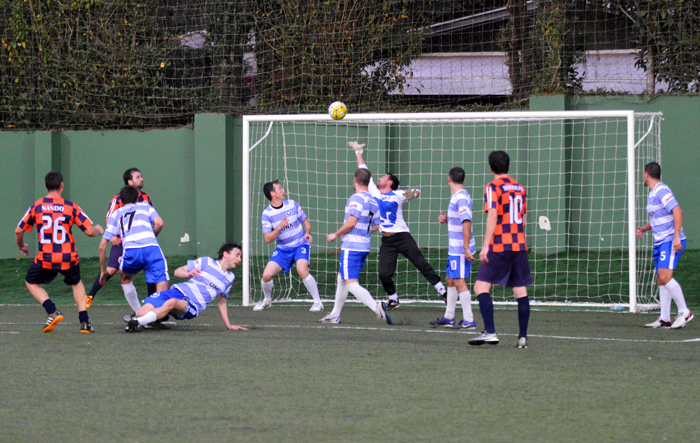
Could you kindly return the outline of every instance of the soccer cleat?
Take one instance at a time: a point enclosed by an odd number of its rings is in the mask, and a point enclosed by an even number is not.
[[[644,325],[645,328],[670,328],[671,326],[671,322],[669,321],[661,320],[663,319],[659,318],[655,321]]]
[[[383,302],[378,302],[377,305],[377,318],[384,321],[385,322],[389,325],[393,325],[393,322],[388,314],[386,314],[386,309],[387,311],[386,304]]]
[[[463,320],[453,326],[454,329],[464,329],[471,330],[476,329],[476,324],[475,322],[471,322],[464,320]]]
[[[386,304],[386,310],[392,310],[396,309],[400,307],[400,302],[398,299],[396,300],[389,299]]]
[[[86,309],[89,309],[93,300],[94,296],[92,295],[87,295],[86,298]]]
[[[59,310],[56,310],[53,314],[49,315],[46,322],[46,326],[43,328],[43,332],[49,332],[53,330],[54,330],[55,326],[63,320],[63,316]]]
[[[483,330],[480,335],[468,341],[468,344],[474,346],[480,346],[484,344],[496,345],[500,341],[496,333],[489,333]]]
[[[309,310],[311,312],[320,312],[324,310],[324,306],[323,306],[322,302],[315,302],[311,307]]]
[[[440,293],[439,296],[444,303],[447,304],[447,292],[442,292],[444,293]]]
[[[90,322],[82,322],[81,324],[81,328],[80,332],[83,333],[94,333],[95,331],[96,330],[92,327]]]
[[[448,319],[444,317],[435,320],[429,321],[429,324],[433,326],[453,327],[455,323],[455,319]]]
[[[679,329],[683,327],[690,321],[694,318],[694,316],[690,310],[685,314],[680,313],[676,318],[673,323],[670,327],[670,329]]]
[[[262,300],[254,306],[253,310],[256,311],[262,311],[271,307],[271,300]]]
[[[140,332],[143,330],[143,326],[134,318],[129,321],[125,329],[125,332],[129,333],[136,332]]]
[[[130,314],[132,315],[124,315],[123,320],[127,323],[134,318],[135,318],[135,314]]]
[[[527,344],[527,338],[525,337],[519,337],[516,346],[516,348],[521,349],[525,349],[528,347]]]
[[[172,329],[167,325],[163,323],[163,320],[158,320],[156,321],[148,324],[144,326],[145,329],[162,330],[167,330]]]
[[[319,323],[336,324],[340,324],[341,322],[341,318],[340,316],[336,317],[333,317],[327,316],[323,318],[318,320]]]

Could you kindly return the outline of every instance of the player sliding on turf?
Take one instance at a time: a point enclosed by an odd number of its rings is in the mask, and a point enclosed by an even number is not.
[[[399,184],[398,178],[391,174],[386,174],[377,180],[377,186],[370,177],[368,190],[379,206],[381,224],[379,229],[382,235],[382,239],[379,256],[379,277],[388,297],[387,310],[397,309],[400,304],[393,278],[397,265],[398,255],[400,254],[407,258],[422,274],[430,284],[434,286],[440,297],[446,300],[446,290],[439,277],[423,256],[411,234],[403,217],[402,204],[420,196],[420,189],[398,190]],[[364,145],[352,141],[347,144],[355,152],[359,169],[368,169],[362,156]]]
[[[232,330],[248,330],[242,327],[231,325],[229,321],[226,301],[235,277],[230,270],[235,268],[237,264],[241,262],[241,247],[234,243],[226,243],[218,250],[218,261],[208,257],[204,257],[188,261],[186,265],[175,270],[174,275],[180,278],[192,277],[188,282],[175,284],[171,289],[153,294],[144,300],[144,304],[136,314],[135,318],[129,321],[126,327],[126,332],[137,332],[142,330],[144,326],[169,315],[178,320],[191,319],[199,315],[215,297],[219,297],[217,304],[221,317],[227,329]]]

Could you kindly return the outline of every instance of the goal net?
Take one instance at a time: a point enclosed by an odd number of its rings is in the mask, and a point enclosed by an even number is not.
[[[363,157],[375,179],[389,172],[399,177],[401,187],[420,188],[421,197],[404,204],[404,217],[421,251],[444,281],[448,242],[447,227],[436,222],[441,210],[446,212],[450,197],[446,173],[456,165],[466,170],[465,188],[474,199],[473,232],[479,251],[485,230],[484,187],[493,177],[488,168],[488,153],[504,149],[511,158],[509,175],[523,184],[527,192],[526,232],[533,283],[528,292],[534,304],[572,306],[628,305],[632,311],[652,308],[657,304],[650,235],[639,241],[634,235],[635,227],[646,223],[646,191],[641,182],[642,166],[651,161],[660,162],[660,114],[636,114],[631,111],[382,114],[351,114],[339,122],[325,115],[251,116],[243,117],[244,183],[243,226],[243,302],[246,306],[262,299],[261,279],[263,270],[276,246],[264,242],[260,215],[269,203],[263,193],[263,183],[278,179],[286,191],[286,198],[298,201],[312,224],[311,269],[325,302],[334,300],[340,242],[328,243],[325,235],[336,231],[343,223],[344,207],[353,190],[353,175],[357,166],[354,153],[346,147],[349,140],[367,144]],[[407,260],[400,256],[394,279],[401,302],[440,302],[435,290]],[[312,301],[294,268],[289,274],[280,274],[274,279],[273,302]],[[359,281],[379,300],[386,297],[377,275],[380,234],[372,236],[372,249]],[[492,295],[496,303],[513,303],[511,291],[495,287]],[[472,289],[479,263],[474,264],[468,284]]]

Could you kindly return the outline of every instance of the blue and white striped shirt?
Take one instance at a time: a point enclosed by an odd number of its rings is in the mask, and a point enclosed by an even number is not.
[[[196,269],[200,270],[200,275],[192,278],[187,282],[174,284],[173,288],[177,289],[185,295],[197,308],[199,314],[203,311],[211,301],[220,295],[226,298],[233,283],[235,278],[234,274],[230,271],[223,271],[217,260],[207,257],[201,257],[187,262],[187,268],[188,272]]]
[[[160,216],[151,205],[145,202],[140,203],[128,204],[113,212],[108,222],[107,228],[103,235],[104,239],[109,240],[115,236],[120,236],[122,240],[124,249],[139,248],[150,246],[159,246],[152,227],[154,219]]]
[[[666,184],[659,182],[649,194],[647,206],[646,208],[649,215],[649,219],[654,237],[654,244],[658,245],[669,241],[673,241],[675,229],[675,225],[672,210],[679,205],[674,196],[672,191]],[[686,240],[685,235],[681,227],[680,240]]]
[[[285,200],[280,208],[275,208],[270,205],[263,211],[262,220],[263,234],[271,232],[278,227],[282,220],[287,217],[288,221],[288,225],[280,231],[276,239],[278,248],[290,248],[305,244],[308,244],[308,239],[304,238],[305,234],[303,227],[303,223],[307,218],[301,207],[293,200]]]
[[[473,205],[473,201],[467,190],[462,189],[452,196],[448,207],[447,218],[449,244],[448,255],[464,257],[465,255],[464,247],[463,222],[468,221],[472,222]],[[475,240],[472,234],[468,247],[471,254],[474,255],[476,251]]]
[[[391,190],[386,193],[381,193],[377,186],[375,185],[374,180],[370,177],[369,190],[370,194],[374,197],[378,204],[380,215],[380,232],[389,232],[393,233],[404,232],[410,232],[403,216],[402,206],[405,202],[404,200],[405,191],[401,190]],[[367,166],[364,164],[359,166],[360,169],[367,169]]]
[[[380,224],[379,209],[377,202],[367,191],[360,191],[349,198],[345,208],[344,222],[352,215],[357,217],[358,221],[351,231],[341,237],[341,249],[364,252],[369,252],[371,248],[370,237],[371,239],[371,227]]]

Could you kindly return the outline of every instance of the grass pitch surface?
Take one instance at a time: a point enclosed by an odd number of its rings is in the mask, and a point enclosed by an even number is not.
[[[514,310],[496,310],[496,325],[502,342],[496,346],[469,347],[466,342],[477,332],[430,328],[426,322],[443,314],[443,307],[403,307],[390,313],[398,325],[381,324],[367,308],[347,304],[339,326],[317,324],[320,313],[308,313],[308,306],[276,306],[259,313],[249,308],[229,307],[231,322],[250,327],[249,331],[226,331],[214,305],[193,321],[171,322],[171,330],[125,334],[122,318],[127,306],[94,306],[89,312],[96,334],[80,334],[75,306],[58,303],[66,319],[51,333],[41,332],[46,315],[40,306],[0,306],[0,372],[2,379],[0,410],[0,441],[105,442],[225,442],[248,441],[317,442],[438,441],[503,442],[700,441],[696,404],[700,393],[697,377],[700,319],[677,331],[643,329],[642,325],[655,319],[656,315],[601,312],[532,311],[528,349],[516,350],[517,316]]]

